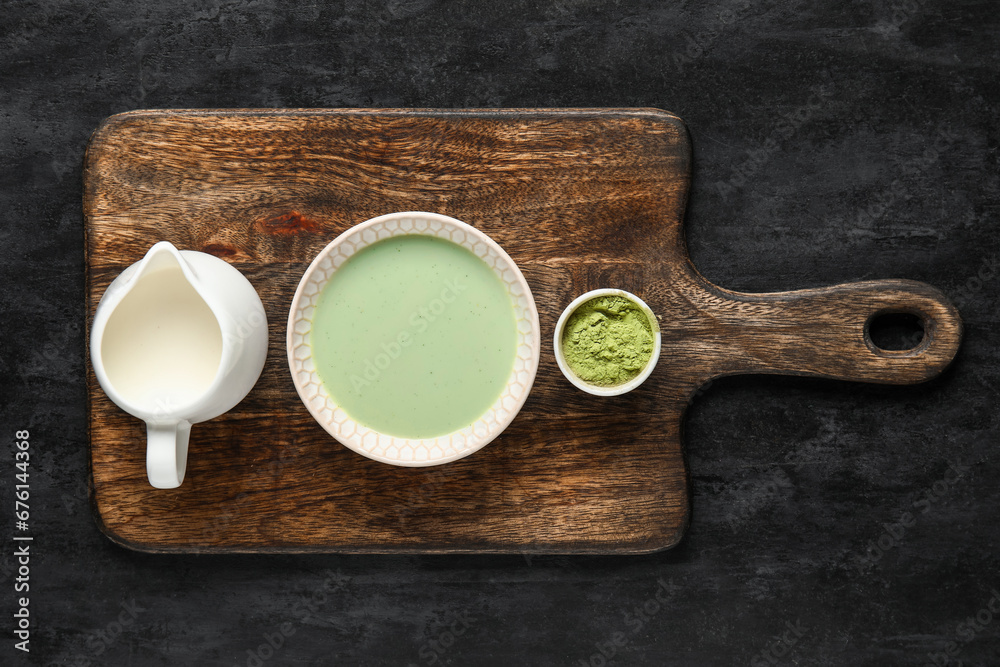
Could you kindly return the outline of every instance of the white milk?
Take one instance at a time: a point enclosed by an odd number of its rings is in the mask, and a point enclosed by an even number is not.
[[[223,338],[216,316],[188,281],[176,261],[170,261],[143,276],[112,313],[105,328],[101,349],[106,375],[112,387],[128,401],[151,412],[167,411],[199,399],[211,385],[221,363]]]

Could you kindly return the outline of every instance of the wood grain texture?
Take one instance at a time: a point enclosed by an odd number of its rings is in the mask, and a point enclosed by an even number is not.
[[[887,383],[920,382],[940,372],[952,360],[961,339],[961,318],[940,292],[924,284],[899,279],[774,294],[741,294],[718,288],[699,276],[687,257],[681,224],[690,180],[690,147],[685,127],[676,116],[654,109],[514,110],[350,110],[144,111],[112,116],[95,132],[86,155],[85,185],[88,327],[99,299],[112,279],[159,240],[220,256],[243,272],[259,291],[267,311],[271,342],[265,370],[253,391],[232,412],[193,427],[187,477],[179,490],[154,490],[145,479],[145,426],[110,403],[89,371],[92,504],[102,531],[122,545],[146,551],[639,553],[668,548],[680,539],[688,520],[688,485],[679,427],[691,394],[714,376],[741,373],[788,373]],[[435,468],[398,468],[369,460],[336,443],[309,415],[291,384],[284,347],[286,319],[297,282],[313,257],[339,233],[368,218],[404,209],[451,214],[492,236],[520,266],[538,302],[543,345],[536,383],[521,413],[497,440],[466,459]],[[622,397],[600,398],[578,391],[561,376],[552,356],[551,334],[561,310],[581,292],[601,287],[625,288],[644,298],[660,318],[664,353],[646,384]],[[906,352],[883,352],[869,342],[867,321],[884,311],[914,312],[923,317],[927,333],[922,344]]]

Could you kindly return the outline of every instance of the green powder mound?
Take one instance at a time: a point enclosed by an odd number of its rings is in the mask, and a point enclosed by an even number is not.
[[[651,325],[645,313],[634,302],[619,296],[600,296],[581,304],[568,318],[562,336],[562,344],[565,359],[571,369],[585,382],[600,386],[613,386],[625,383],[639,374],[650,360],[654,345],[654,338]]]

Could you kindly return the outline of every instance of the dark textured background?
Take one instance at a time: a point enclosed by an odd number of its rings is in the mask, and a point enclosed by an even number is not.
[[[26,661],[13,647],[12,528],[13,433],[31,429],[34,555],[31,563],[32,665],[231,665],[282,664],[845,665],[1000,664],[1000,617],[987,609],[1000,585],[1000,506],[997,398],[1000,382],[996,303],[1000,292],[998,133],[1000,31],[997,4],[985,1],[757,2],[358,2],[7,2],[0,4],[0,306],[2,317],[3,526],[0,665]],[[693,489],[692,526],[673,551],[641,557],[154,556],[125,551],[99,534],[87,505],[81,163],[89,134],[105,116],[137,107],[654,106],[678,113],[690,125],[696,170],[686,224],[691,256],[705,276],[726,287],[754,291],[780,290],[897,276],[931,282],[957,302],[966,321],[966,341],[953,368],[927,385],[899,388],[788,378],[732,378],[716,382],[689,410],[685,435]],[[909,510],[915,517],[908,527],[891,525]]]

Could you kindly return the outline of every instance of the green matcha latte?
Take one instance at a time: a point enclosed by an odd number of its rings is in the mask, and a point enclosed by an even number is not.
[[[506,387],[514,365],[517,341],[514,307],[504,283],[486,263],[468,249],[449,240],[423,235],[403,235],[382,240],[360,250],[336,270],[322,291],[314,315],[310,342],[316,369],[328,393],[352,420],[381,433],[411,439],[438,437],[469,426],[487,412]]]

